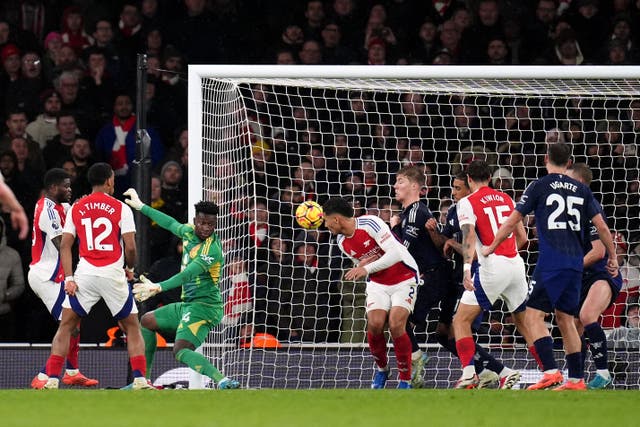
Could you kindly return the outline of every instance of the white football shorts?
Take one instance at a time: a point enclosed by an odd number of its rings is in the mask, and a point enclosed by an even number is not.
[[[78,287],[75,296],[68,298],[63,305],[64,308],[72,308],[78,315],[83,316],[89,313],[92,307],[102,298],[115,319],[119,320],[124,318],[133,313],[137,313],[138,311],[125,276],[123,275],[121,280],[115,280],[111,278],[76,273],[74,277]]]
[[[388,311],[393,307],[399,306],[407,309],[411,313],[414,308],[418,284],[415,279],[409,279],[394,285],[385,285],[370,281],[366,285],[366,312],[378,309]]]
[[[58,322],[61,318],[63,303],[67,298],[62,283],[58,283],[47,279],[43,280],[39,275],[32,270],[30,270],[28,274],[28,283],[33,291],[42,301],[45,305],[47,309]]]
[[[485,259],[479,269],[474,278],[475,291],[469,291],[465,290],[460,301],[465,304],[470,305],[480,305],[483,309],[488,310],[497,299],[502,299],[508,308],[509,312],[513,312],[525,302],[528,296],[528,286],[525,271],[525,267],[523,259],[519,256],[509,258],[493,254]]]

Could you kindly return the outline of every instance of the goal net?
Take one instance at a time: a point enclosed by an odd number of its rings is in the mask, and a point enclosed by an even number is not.
[[[387,220],[400,210],[393,191],[396,170],[407,164],[423,165],[429,180],[424,200],[440,223],[451,203],[451,178],[473,159],[485,159],[493,168],[491,184],[518,199],[529,182],[545,174],[544,155],[548,141],[572,144],[574,162],[585,162],[593,171],[592,189],[603,206],[616,241],[624,280],[624,290],[600,320],[609,338],[609,362],[615,388],[638,388],[640,367],[637,306],[640,275],[635,249],[640,236],[639,169],[637,148],[640,141],[640,71],[635,67],[399,67],[189,66],[189,204],[203,199],[216,201],[221,209],[217,230],[224,243],[227,264],[220,284],[226,302],[224,322],[213,332],[202,350],[225,374],[240,379],[245,387],[328,388],[368,388],[375,368],[365,342],[364,283],[346,281],[341,278],[349,266],[326,229],[308,232],[294,222],[293,209],[304,200],[326,201],[328,197],[341,195],[352,200],[357,214],[373,214]],[[477,331],[477,341],[508,366],[523,372],[522,383],[534,383],[540,374],[500,302],[485,314]],[[439,310],[436,306],[429,316],[426,330],[417,332],[429,357],[425,369],[425,387],[451,387],[460,374],[459,361],[436,343],[434,336]],[[522,254],[531,274],[537,258],[537,242],[532,219],[526,218],[529,241]],[[563,365],[562,342],[553,318],[549,316],[559,361]],[[588,352],[586,371],[589,378],[595,370]]]

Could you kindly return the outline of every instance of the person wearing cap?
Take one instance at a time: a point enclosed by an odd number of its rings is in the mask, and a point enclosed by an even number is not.
[[[19,49],[16,45],[12,44],[6,44],[0,51],[0,59],[3,68],[6,74],[3,78],[7,79],[8,83],[10,84],[13,82],[17,81],[20,76],[20,72],[21,66],[20,57],[21,53]]]
[[[42,113],[37,116],[36,119],[29,123],[26,128],[27,133],[42,149],[46,146],[46,142],[54,137],[59,133],[56,124],[56,117],[61,109],[61,99],[59,94],[52,89],[47,89],[40,94],[40,98],[42,105]]]

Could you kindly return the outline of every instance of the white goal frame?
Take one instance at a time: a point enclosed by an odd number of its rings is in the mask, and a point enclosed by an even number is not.
[[[410,91],[416,87],[408,85],[404,86],[400,79],[427,81],[432,80],[446,86],[446,81],[465,81],[471,89],[489,94],[500,94],[525,96],[529,94],[539,96],[547,93],[551,95],[562,90],[564,95],[572,95],[570,86],[562,86],[562,80],[595,80],[617,81],[614,94],[619,94],[629,82],[634,82],[628,86],[637,92],[640,85],[640,66],[315,66],[293,65],[188,65],[188,123],[189,137],[188,152],[189,160],[188,193],[189,219],[194,217],[194,203],[203,199],[203,152],[202,148],[204,104],[203,95],[203,83],[205,79],[237,80],[251,81],[255,79],[282,79],[283,85],[293,84],[296,79],[314,79],[321,82],[323,87],[331,88],[331,79],[349,79],[358,80],[361,84],[368,79],[391,79],[390,88],[396,91]],[[498,81],[503,79],[521,81],[518,91],[512,93],[503,88],[493,90],[482,82]],[[598,94],[607,95],[607,85],[597,84],[593,88]],[[326,344],[303,344],[304,347],[326,347]],[[203,383],[196,376],[192,385]],[[546,87],[535,82],[551,83]],[[363,84],[362,89],[367,90],[367,86]]]

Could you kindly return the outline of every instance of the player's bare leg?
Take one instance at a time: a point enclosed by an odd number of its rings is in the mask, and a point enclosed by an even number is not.
[[[78,361],[80,337],[80,323],[79,321],[75,328],[72,332],[70,337],[68,353],[66,358],[67,364],[62,381],[64,384],[72,386],[91,387],[96,386],[99,382],[95,379],[88,378],[80,372]]]
[[[524,322],[527,326],[530,341],[532,342],[540,361],[544,374],[542,378],[538,383],[532,385],[527,389],[532,390],[546,389],[560,384],[565,380],[558,369],[558,366],[553,354],[553,341],[545,324],[544,320],[546,313],[540,310],[529,307],[525,310]]]
[[[556,309],[555,313],[557,323],[562,335],[567,364],[569,373],[568,383],[557,388],[557,390],[580,390],[587,389],[584,380],[581,346],[581,341],[576,328],[573,315]]]
[[[56,333],[52,341],[51,354],[46,364],[46,373],[49,378],[43,389],[57,389],[59,385],[60,376],[64,362],[69,349],[69,342],[71,335],[80,319],[78,315],[71,309],[64,308],[62,312],[62,316]]]
[[[146,359],[144,353],[144,341],[142,337],[137,313],[131,313],[119,322],[127,336],[127,346],[132,372],[134,378],[132,386],[133,390],[144,389],[152,389],[154,388],[146,378]]]
[[[472,389],[478,386],[479,380],[475,371],[474,358],[476,348],[474,340],[472,336],[471,325],[475,319],[482,311],[481,306],[460,303],[453,319],[453,328],[456,341],[456,347],[459,359],[461,363],[463,372],[460,378],[456,383],[455,388],[462,389]]]
[[[406,325],[410,312],[405,307],[397,306],[392,306],[389,315],[389,330],[394,343],[394,350],[398,367],[399,384],[397,388],[411,388],[411,358],[412,348],[411,341],[406,331]]]
[[[377,366],[377,370],[372,383],[371,388],[377,389],[384,388],[389,375],[389,373],[386,338],[383,331],[387,321],[387,313],[385,310],[377,309],[367,312],[367,338],[370,351]]]
[[[606,337],[598,321],[600,316],[610,304],[612,296],[612,292],[608,282],[604,280],[599,280],[592,285],[580,311],[580,323],[579,334],[581,337],[584,330],[584,335],[589,341],[589,346],[592,356],[592,360],[596,366],[596,375],[588,384],[588,388],[593,389],[599,389],[606,388],[611,382],[611,375],[608,369],[607,344]],[[587,351],[582,351],[583,358]]]

